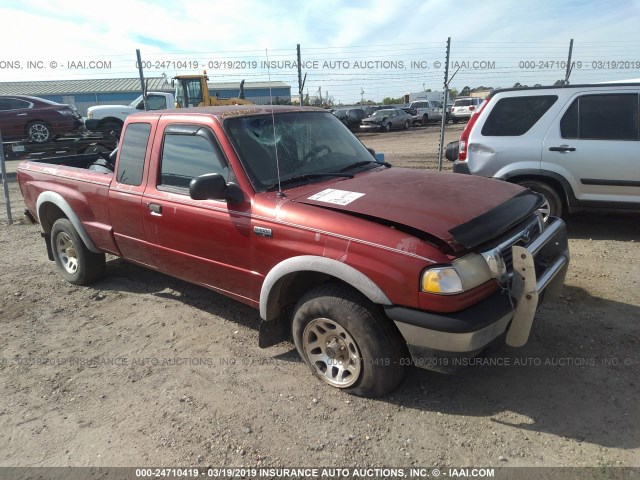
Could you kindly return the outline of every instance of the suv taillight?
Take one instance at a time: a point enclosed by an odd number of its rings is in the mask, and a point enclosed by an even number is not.
[[[491,98],[487,98],[471,116],[460,137],[459,145],[458,160],[462,161],[466,161],[467,157],[467,143],[472,129],[477,120],[478,117],[483,110],[489,102]],[[474,109],[476,107],[470,107],[470,109]]]

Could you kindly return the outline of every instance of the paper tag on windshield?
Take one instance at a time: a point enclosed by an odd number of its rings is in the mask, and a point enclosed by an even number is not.
[[[365,195],[364,193],[353,192],[334,189],[327,189],[319,192],[308,198],[310,200],[340,205],[346,205]]]

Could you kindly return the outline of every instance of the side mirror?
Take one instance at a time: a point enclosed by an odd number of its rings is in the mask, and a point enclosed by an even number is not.
[[[372,157],[376,158],[376,152],[373,148],[367,147],[367,149],[372,156]]]
[[[223,176],[217,173],[212,173],[199,176],[191,180],[189,187],[189,193],[191,198],[195,200],[205,200],[209,199],[220,200],[225,200],[230,203],[241,203],[244,199],[244,195],[241,190],[236,184],[232,183],[227,184]]]

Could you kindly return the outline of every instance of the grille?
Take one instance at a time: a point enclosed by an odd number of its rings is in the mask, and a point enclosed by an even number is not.
[[[526,247],[540,235],[542,231],[542,225],[537,214],[533,214],[517,227],[503,237],[491,247],[484,251],[482,254],[487,261],[491,269],[494,276],[502,283],[509,280],[512,275],[513,269],[512,246],[519,246]],[[503,261],[505,267],[506,273],[495,266]]]

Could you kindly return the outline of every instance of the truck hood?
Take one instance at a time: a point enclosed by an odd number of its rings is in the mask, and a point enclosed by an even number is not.
[[[516,185],[501,181],[466,175],[420,170],[397,168],[389,168],[360,174],[352,179],[341,180],[328,187],[326,182],[321,186],[315,185],[304,188],[303,193],[289,199],[295,202],[326,208],[363,217],[415,233],[423,231],[426,237],[434,237],[446,243],[456,251],[471,248],[494,238],[515,225],[539,206],[539,197]],[[511,201],[505,207],[504,203],[519,197],[527,197],[526,201]]]
[[[86,112],[101,112],[108,111],[106,112],[117,111],[122,111],[122,113],[130,113],[138,111],[133,107],[129,105],[100,105],[98,106],[93,106],[88,108]]]

